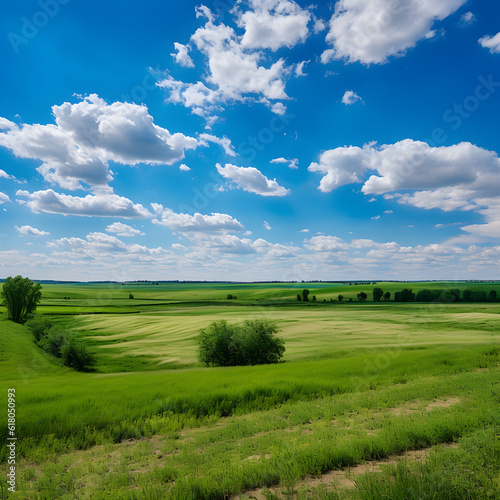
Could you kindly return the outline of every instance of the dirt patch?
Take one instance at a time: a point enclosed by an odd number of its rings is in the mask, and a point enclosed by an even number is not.
[[[343,470],[334,470],[322,475],[318,478],[312,477],[308,477],[294,486],[293,491],[316,488],[323,485],[328,486],[334,486],[338,489],[355,488],[355,478],[366,473],[377,473],[382,471],[382,467],[387,466],[396,466],[402,459],[416,463],[424,463],[434,447],[417,450],[411,450],[399,455],[395,455],[383,460],[377,461],[373,461]],[[271,491],[278,499],[285,499],[296,498],[296,493],[292,496],[288,493],[285,494],[285,488],[278,487],[272,490],[265,488],[261,488],[246,492],[238,496],[233,497],[233,500],[242,500],[246,499],[259,500],[266,500],[265,492]],[[458,446],[455,442],[449,447],[454,447]]]
[[[437,400],[427,405],[426,409],[427,413],[435,409],[442,408],[447,408],[459,403],[461,399],[457,398],[448,398],[450,399],[445,399]]]

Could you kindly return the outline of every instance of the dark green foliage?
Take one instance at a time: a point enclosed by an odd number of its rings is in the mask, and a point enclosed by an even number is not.
[[[134,299],[134,295],[131,293],[129,293],[129,299]]]
[[[66,336],[64,332],[59,329],[55,327],[51,327],[40,340],[38,344],[43,350],[52,355],[58,358],[62,357],[61,356],[61,351],[62,347],[66,340]]]
[[[463,301],[468,302],[486,302],[487,300],[487,296],[485,291],[480,291],[464,290],[463,295]]]
[[[45,336],[48,330],[52,328],[53,324],[51,320],[44,316],[39,315],[35,315],[34,317],[26,322],[25,325],[35,338],[35,341],[38,342]]]
[[[88,352],[86,348],[78,338],[64,331],[59,327],[53,324],[51,320],[42,316],[36,316],[26,322],[26,326],[33,335],[37,344],[46,352],[57,358],[62,358],[64,365],[73,368],[78,371],[87,371],[96,365],[94,356]]]
[[[497,294],[496,290],[491,290],[489,293],[489,297],[491,301],[496,301],[497,295]]]
[[[384,299],[385,301],[389,301],[391,297],[391,293],[390,292],[386,292],[384,295]]]
[[[383,291],[381,288],[377,287],[376,286],[373,290],[373,300],[377,302],[381,301],[380,300],[383,296]]]
[[[364,292],[360,292],[357,296],[358,300],[362,301],[364,302],[367,298],[367,294]]]
[[[65,340],[60,349],[60,355],[65,365],[79,371],[87,371],[95,366],[95,359],[93,355],[87,351],[84,345],[72,336],[66,336]]]
[[[42,286],[38,283],[34,283],[28,278],[23,278],[19,275],[14,278],[8,277],[3,285],[3,289],[1,293],[3,304],[7,307],[8,315],[8,319],[18,323],[24,323],[29,315],[33,314],[36,310],[36,306],[41,299],[41,290]]]
[[[339,302],[343,302],[342,301],[344,298],[344,296],[340,294],[339,293],[338,298]]]
[[[301,301],[301,295],[299,294],[297,294],[297,300],[300,301]]]
[[[232,300],[233,299],[233,295],[232,294],[228,294],[227,297],[228,300]]]
[[[433,290],[426,289],[422,289],[417,292],[416,297],[416,302],[436,302],[449,303],[458,302],[460,295],[460,289],[431,289]]]
[[[304,301],[308,301],[309,300],[308,297],[309,293],[310,293],[308,289],[304,289],[302,292],[303,299]]]
[[[313,295],[312,300],[315,301],[316,301],[316,295]]]
[[[414,302],[415,300],[415,293],[413,293],[411,289],[403,289],[403,290],[399,292],[395,292],[394,297],[395,302]]]
[[[251,365],[277,363],[283,355],[285,348],[283,339],[275,335],[279,331],[274,323],[262,320],[246,321],[241,325],[231,325],[222,320],[217,322],[212,322],[206,329],[202,329],[197,339],[199,347],[198,355],[200,362],[207,366],[228,366]]]

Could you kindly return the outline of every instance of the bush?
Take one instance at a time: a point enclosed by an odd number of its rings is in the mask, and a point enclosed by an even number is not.
[[[274,323],[262,320],[246,321],[241,325],[231,325],[223,320],[217,322],[213,322],[205,329],[200,330],[197,340],[199,346],[198,357],[201,363],[207,366],[226,366],[251,365],[277,363],[285,352],[284,339],[275,335],[279,331]]]
[[[60,350],[60,357],[62,358],[64,365],[73,368],[78,371],[87,371],[91,369],[95,366],[95,358],[86,348],[82,343],[77,341],[73,336],[66,336],[63,344]]]
[[[28,320],[25,324],[34,337],[36,342],[39,342],[42,338],[46,336],[47,332],[54,326],[52,322],[49,318],[39,315],[35,315],[32,319]]]
[[[129,293],[129,299],[134,299],[134,295],[131,293]]]
[[[46,332],[45,336],[42,337],[38,343],[38,344],[43,350],[52,355],[59,358],[61,357],[61,350],[64,343],[65,343],[66,337],[65,333],[55,327],[53,327]]]

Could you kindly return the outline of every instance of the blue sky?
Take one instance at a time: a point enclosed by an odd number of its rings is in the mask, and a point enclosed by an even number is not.
[[[268,0],[192,2],[112,1],[42,0],[6,3],[0,21],[0,56],[3,68],[0,84],[0,277],[19,274],[39,279],[113,280],[154,279],[258,280],[425,279],[498,279],[500,248],[500,146],[498,140],[500,108],[500,6],[481,0],[343,0],[315,6],[302,1]]]

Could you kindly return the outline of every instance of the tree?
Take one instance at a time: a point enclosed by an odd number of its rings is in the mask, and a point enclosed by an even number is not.
[[[302,291],[303,301],[307,301],[309,300],[308,297],[309,293],[310,293],[308,289],[305,289]]]
[[[344,296],[340,294],[339,293],[338,298],[339,302],[343,302],[342,301],[344,298]]]
[[[300,301],[301,301],[301,297],[302,298],[300,294],[297,294],[297,300]]]
[[[134,299],[134,295],[131,293],[129,293],[129,299]]]
[[[23,278],[19,275],[14,278],[8,277],[5,282],[1,294],[4,304],[7,308],[8,314],[8,319],[18,323],[24,323],[29,315],[33,314],[36,310],[37,305],[41,299],[41,284],[32,282],[29,278]]]
[[[377,287],[376,286],[373,290],[373,300],[379,302],[380,302],[380,300],[383,296],[383,291],[381,288]]]
[[[205,366],[226,366],[249,365],[277,363],[285,352],[284,339],[275,335],[279,331],[274,323],[262,320],[246,321],[241,325],[232,325],[223,320],[217,322],[213,322],[205,329],[200,330],[197,340],[199,346],[198,357]]]
[[[358,300],[362,301],[364,302],[367,298],[367,294],[364,292],[360,292],[357,296]]]
[[[489,293],[489,297],[491,301],[496,301],[497,295],[497,291],[492,289]]]
[[[385,301],[389,301],[391,296],[391,293],[390,292],[386,292],[384,295],[384,299]]]
[[[312,300],[314,301],[318,300],[316,298],[316,295],[313,295]]]

